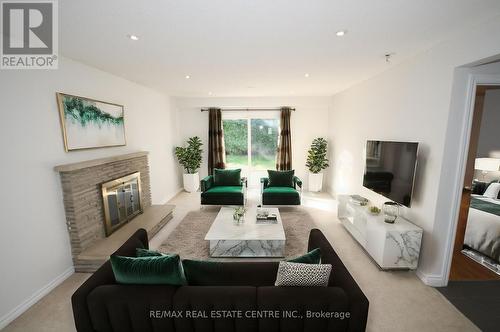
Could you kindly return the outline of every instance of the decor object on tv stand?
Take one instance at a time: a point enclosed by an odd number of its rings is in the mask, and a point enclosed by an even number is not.
[[[321,171],[329,167],[327,156],[327,143],[326,139],[322,138],[315,138],[312,143],[311,147],[308,151],[308,155],[306,165],[310,172],[308,178],[308,187],[309,191],[314,192],[318,192],[322,190],[323,174]]]
[[[359,195],[350,195],[350,202],[356,205],[362,206],[366,206],[368,203],[369,202],[368,199]]]
[[[63,133],[64,144],[66,152],[74,150],[106,147],[126,145],[124,121],[124,107],[120,105],[62,93],[57,93],[57,99],[61,125]]]
[[[423,231],[422,229],[400,216],[397,223],[391,224],[384,222],[384,216],[380,215],[376,216],[372,215],[366,207],[358,205],[352,202],[350,196],[346,195],[338,195],[338,216],[342,224],[352,236],[365,250],[373,259],[378,266],[382,269],[416,269],[418,264],[419,255]]]
[[[384,215],[384,221],[387,223],[393,224],[397,219],[399,216],[399,204],[392,202],[389,201],[384,203],[383,207]]]
[[[370,208],[369,206],[369,210],[370,214],[376,216],[380,214],[381,210],[381,209],[375,206],[371,206]]]
[[[202,159],[202,148],[201,150],[202,142],[198,136],[194,136],[189,138],[187,142],[187,147],[175,147],[175,153],[177,158],[182,167],[184,168],[185,172],[183,175],[183,185],[184,189],[188,192],[196,192],[199,188],[200,182],[199,178],[199,174],[197,171],[200,167]]]

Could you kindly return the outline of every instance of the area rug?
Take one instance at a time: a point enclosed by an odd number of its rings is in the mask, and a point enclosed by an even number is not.
[[[208,259],[220,261],[235,261],[240,260],[249,261],[272,260],[269,258],[209,258],[209,243],[203,239],[217,216],[218,210],[208,210],[190,211],[160,247],[159,250],[165,253],[178,253],[182,259]],[[294,257],[302,255],[307,252],[307,244],[310,230],[315,227],[313,220],[307,212],[297,208],[281,208],[280,213],[284,228],[286,238],[285,253],[286,257]],[[274,260],[281,260],[279,258]]]

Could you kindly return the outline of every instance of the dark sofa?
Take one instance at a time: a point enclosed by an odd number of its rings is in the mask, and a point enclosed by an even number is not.
[[[328,287],[273,287],[276,277],[278,262],[226,262],[217,264],[217,268],[199,274],[213,273],[212,278],[189,278],[189,286],[145,285],[121,285],[116,283],[109,260],[82,284],[72,296],[72,304],[76,327],[79,332],[104,331],[265,331],[365,331],[368,312],[368,300],[320,230],[315,229],[310,232],[308,249],[320,248],[322,253],[322,263],[330,263],[333,267]],[[145,230],[139,230],[116,251],[116,255],[133,256],[137,247],[148,247],[148,240]],[[337,318],[306,318],[307,309],[318,315],[323,313],[348,312],[351,317]],[[223,318],[217,317],[218,310],[238,310],[244,313],[242,318]],[[280,313],[279,319],[273,318],[272,313]],[[176,312],[185,312],[180,317],[174,317]],[[284,312],[291,313],[289,317],[282,317]],[[210,318],[201,318],[204,313]],[[189,310],[191,317],[185,317]]]

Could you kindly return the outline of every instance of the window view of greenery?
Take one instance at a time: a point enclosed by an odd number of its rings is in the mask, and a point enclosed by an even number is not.
[[[226,164],[228,168],[240,168],[248,166],[248,121],[244,119],[239,120],[223,120],[223,126],[226,156]]]
[[[275,169],[276,153],[277,148],[279,123],[277,119],[252,119],[249,121],[245,119],[231,120],[223,120],[223,125],[226,154],[226,163],[228,168],[241,168],[249,166],[248,135],[248,125],[250,125],[251,149],[251,165],[252,169]]]
[[[251,150],[252,156],[251,161],[253,169],[275,169],[278,138],[278,119],[251,119]]]

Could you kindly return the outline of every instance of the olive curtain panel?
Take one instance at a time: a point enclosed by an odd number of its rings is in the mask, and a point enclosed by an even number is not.
[[[217,108],[211,108],[208,110],[209,114],[209,130],[208,134],[209,138],[208,147],[208,174],[212,176],[215,168],[224,169],[225,167],[225,152],[224,139],[222,119],[221,109]]]
[[[291,107],[281,107],[280,124],[280,132],[278,146],[276,162],[276,170],[292,170],[292,157],[291,136],[291,132],[290,119],[292,111]]]

